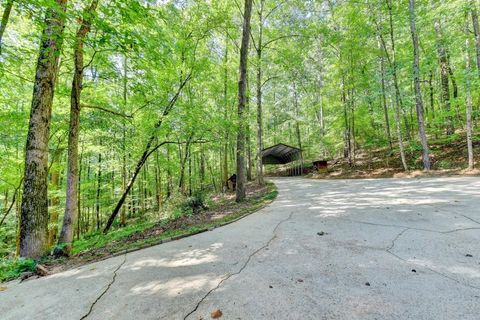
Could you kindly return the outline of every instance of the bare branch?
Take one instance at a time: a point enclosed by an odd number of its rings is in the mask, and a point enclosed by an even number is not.
[[[265,15],[264,20],[267,20],[270,15],[274,13],[277,9],[287,2],[286,0],[280,2]]]
[[[274,79],[281,78],[278,76],[274,76],[270,77],[263,82],[261,86],[262,87],[263,87],[270,81]]]
[[[124,114],[116,111],[112,110],[99,106],[88,105],[82,104],[81,107],[83,108],[100,110],[114,115],[119,116],[126,118],[133,118],[133,115]]]
[[[263,44],[262,49],[266,48],[268,45],[274,42],[278,41],[282,39],[296,37],[301,37],[301,35],[283,35],[285,36],[281,36],[268,41]]]

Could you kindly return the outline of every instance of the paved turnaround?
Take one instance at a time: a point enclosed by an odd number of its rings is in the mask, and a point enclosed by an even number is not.
[[[0,293],[0,319],[210,319],[213,311],[220,309],[225,319],[480,319],[480,178],[466,178],[351,180],[321,181],[291,178],[274,180],[281,194],[272,205],[231,225],[191,237],[131,253],[37,280],[7,284],[8,289]]]

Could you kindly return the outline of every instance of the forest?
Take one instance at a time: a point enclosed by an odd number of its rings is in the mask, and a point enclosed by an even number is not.
[[[480,119],[480,34],[478,18],[479,1],[468,0],[138,0],[1,0],[0,51],[0,266],[2,272],[50,255],[68,258],[94,243],[107,242],[109,234],[129,235],[157,222],[198,214],[215,195],[230,194],[240,204],[266,183],[263,175],[283,173],[281,168],[262,165],[262,150],[279,142],[300,148],[305,169],[318,158],[344,163],[346,170],[354,170],[379,157],[381,166],[399,171],[453,169],[474,170],[479,135],[474,131]],[[236,193],[228,189],[227,179],[236,173]],[[442,158],[453,144],[459,151],[450,158]]]

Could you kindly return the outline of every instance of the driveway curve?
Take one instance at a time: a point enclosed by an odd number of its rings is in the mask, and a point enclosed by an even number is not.
[[[347,180],[309,180],[297,178],[274,179],[281,193],[273,204],[233,224],[191,237],[142,250],[36,280],[7,284],[7,290],[0,292],[0,319],[210,319],[212,311],[221,310],[224,319],[479,319],[480,309],[480,178],[464,178]]]

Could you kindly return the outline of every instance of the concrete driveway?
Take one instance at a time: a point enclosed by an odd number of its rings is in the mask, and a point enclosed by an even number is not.
[[[210,319],[212,311],[220,309],[224,319],[480,319],[480,178],[463,178],[356,180],[320,181],[293,179],[274,179],[280,190],[279,198],[270,206],[231,225],[181,240],[153,247],[40,279],[17,284],[10,283],[7,290],[0,293],[0,319]]]

